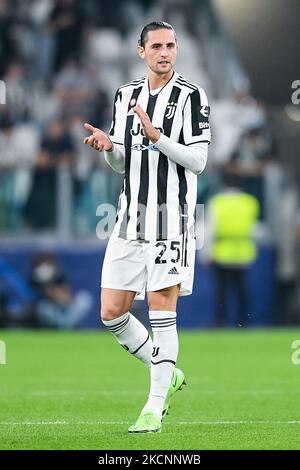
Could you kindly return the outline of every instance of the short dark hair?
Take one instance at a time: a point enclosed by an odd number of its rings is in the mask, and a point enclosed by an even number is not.
[[[174,33],[175,38],[176,40],[176,35],[173,27],[169,23],[162,21],[154,21],[150,23],[146,25],[145,25],[141,33],[140,37],[138,41],[139,46],[144,47],[147,40],[147,35],[149,31],[152,31],[162,29],[168,29],[173,31]]]

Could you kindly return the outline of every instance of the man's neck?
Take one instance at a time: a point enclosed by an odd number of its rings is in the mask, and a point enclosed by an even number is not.
[[[169,73],[165,74],[160,74],[162,75],[154,74],[150,69],[148,72],[149,89],[151,91],[164,86],[172,77],[174,73],[174,72],[173,68]]]

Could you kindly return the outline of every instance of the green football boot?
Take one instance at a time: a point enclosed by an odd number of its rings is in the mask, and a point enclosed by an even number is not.
[[[146,412],[141,414],[135,424],[132,425],[128,430],[129,433],[157,433],[161,432],[161,422],[156,416],[153,412],[149,411]]]
[[[175,393],[183,388],[183,386],[187,384],[184,373],[179,369],[178,368],[174,368],[171,383],[169,389],[168,394],[165,400],[164,405],[162,416],[164,417],[168,412],[170,404],[170,402]]]

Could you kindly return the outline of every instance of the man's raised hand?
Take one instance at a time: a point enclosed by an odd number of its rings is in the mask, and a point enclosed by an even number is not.
[[[111,151],[113,148],[113,144],[109,138],[104,132],[99,129],[94,127],[90,124],[85,122],[84,127],[84,128],[90,132],[92,132],[90,136],[85,138],[84,141],[85,144],[89,145],[95,149],[99,151]]]
[[[157,130],[152,124],[148,114],[143,110],[139,104],[138,103],[133,109],[140,119],[145,136],[153,143],[156,143],[160,136],[160,131]]]

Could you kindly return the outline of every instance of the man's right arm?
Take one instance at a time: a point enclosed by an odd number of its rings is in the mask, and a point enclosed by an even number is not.
[[[124,123],[122,120],[123,113],[122,110],[122,92],[118,89],[115,94],[113,109],[113,113],[111,126],[109,132],[109,138],[113,144],[113,148],[109,151],[105,151],[104,155],[105,159],[112,169],[119,173],[125,173],[125,162],[124,139]]]
[[[108,151],[104,151],[104,157],[106,161],[113,170],[119,173],[124,173],[125,171],[125,155],[123,149],[121,145],[113,144],[112,150]]]
[[[123,136],[121,119],[122,113],[120,109],[121,99],[121,94],[118,89],[116,93],[114,102],[113,117],[111,127],[108,135],[99,129],[94,127],[88,123],[84,124],[85,129],[91,132],[92,135],[84,139],[84,143],[89,145],[99,151],[104,151],[104,157],[106,161],[114,171],[121,173],[125,173],[125,154],[123,144]]]

